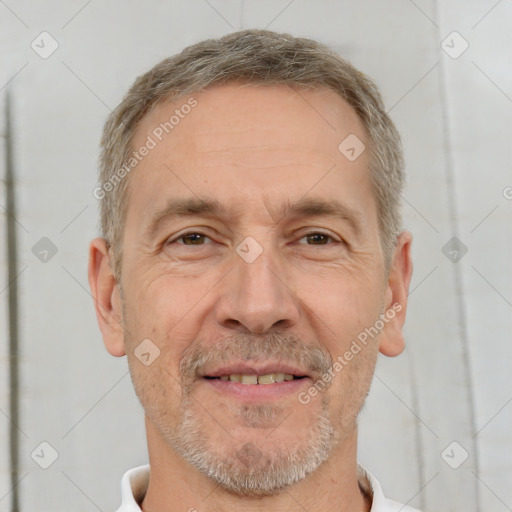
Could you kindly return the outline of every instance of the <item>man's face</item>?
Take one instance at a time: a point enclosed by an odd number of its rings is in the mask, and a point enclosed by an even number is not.
[[[147,155],[131,174],[123,245],[122,292],[125,348],[134,385],[147,417],[149,443],[158,441],[233,492],[246,495],[269,494],[306,476],[356,435],[356,418],[368,392],[378,350],[377,338],[373,339],[316,394],[307,392],[317,378],[322,376],[365,328],[373,327],[386,305],[387,283],[379,239],[378,214],[368,168],[368,150],[352,162],[337,147],[351,133],[367,144],[366,132],[352,107],[326,88],[300,93],[284,86],[259,87],[231,84],[214,87],[193,96],[198,103]],[[143,119],[134,136],[133,149],[144,145],[155,129],[186,102],[186,98],[158,106]],[[170,214],[176,201],[207,202],[220,205],[221,211],[210,211]],[[143,365],[133,352],[145,339],[161,351],[151,364]],[[255,375],[280,380],[284,374],[300,377],[281,382],[252,384]],[[318,213],[317,205],[333,206],[336,201],[338,214]],[[151,360],[158,351],[150,347]],[[308,403],[298,397],[310,396]]]

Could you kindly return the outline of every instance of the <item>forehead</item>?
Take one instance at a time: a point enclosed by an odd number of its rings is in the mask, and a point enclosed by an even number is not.
[[[330,154],[347,135],[354,133],[362,139],[366,138],[365,130],[356,112],[344,99],[333,91],[322,86],[307,91],[285,85],[259,85],[231,82],[226,84],[212,86],[201,92],[158,104],[144,117],[136,130],[133,142],[134,148],[148,136],[152,136],[159,145],[177,144],[185,139],[200,151],[260,147],[267,134],[269,148],[275,149],[287,143],[308,149],[323,150]],[[187,128],[193,129],[193,140],[190,132]],[[193,107],[188,106],[192,102],[197,104]]]
[[[277,194],[285,189],[289,199],[299,198],[314,186],[317,192],[335,194],[337,188],[348,190],[352,187],[359,187],[370,193],[367,150],[354,161],[349,161],[339,149],[339,145],[348,137],[355,136],[366,145],[366,134],[363,124],[352,107],[336,93],[325,87],[308,90],[295,89],[285,85],[269,86],[255,86],[251,84],[229,83],[211,87],[201,92],[159,104],[145,116],[137,128],[132,141],[132,149],[137,150],[151,141],[152,148],[140,161],[132,172],[129,181],[130,196],[128,212],[133,202],[138,203],[138,212],[149,201],[163,204],[170,196],[200,196],[215,190],[228,201],[238,201],[239,210],[256,191],[265,189],[266,197],[272,197],[272,189]],[[236,197],[231,193],[238,190]]]

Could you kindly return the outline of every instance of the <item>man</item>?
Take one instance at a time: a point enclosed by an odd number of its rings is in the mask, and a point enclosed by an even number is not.
[[[326,47],[314,41],[266,31],[248,30],[201,42],[164,61],[139,78],[106,123],[102,139],[100,185],[93,194],[101,200],[102,237],[91,241],[89,280],[106,349],[115,356],[127,355],[132,381],[145,412],[149,464],[127,471],[122,482],[122,511],[321,510],[327,512],[414,510],[385,498],[377,480],[357,463],[357,418],[369,390],[378,352],[395,357],[405,348],[402,332],[411,272],[411,234],[401,230],[400,195],[404,182],[400,140],[373,82]]]

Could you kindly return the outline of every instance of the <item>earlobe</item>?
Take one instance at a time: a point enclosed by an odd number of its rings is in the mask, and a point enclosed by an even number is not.
[[[394,254],[389,273],[385,301],[385,324],[380,336],[379,349],[382,354],[391,357],[398,356],[405,349],[405,341],[402,330],[405,321],[409,288],[413,268],[411,254],[412,235],[408,231],[403,231],[398,237]]]
[[[119,290],[119,286],[112,271],[110,255],[107,245],[106,240],[102,238],[96,238],[90,243],[88,277],[95,308],[97,320],[102,334],[105,346],[110,354],[117,357],[125,355],[124,338],[124,332],[122,324],[122,315],[121,300]]]

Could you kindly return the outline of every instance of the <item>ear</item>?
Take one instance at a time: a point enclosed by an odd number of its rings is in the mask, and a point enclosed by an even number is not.
[[[385,323],[381,333],[379,344],[379,349],[381,353],[387,356],[392,357],[399,355],[405,348],[405,342],[402,330],[405,321],[409,288],[413,268],[411,254],[412,235],[408,231],[404,231],[398,236],[396,246],[390,268],[387,282],[387,286],[385,298],[385,314],[388,319]]]
[[[110,354],[117,357],[125,355],[124,338],[124,330],[122,324],[122,311],[119,287],[112,270],[110,253],[105,238],[96,238],[90,243],[89,256],[88,277],[95,308],[97,320],[102,334],[105,346]]]

